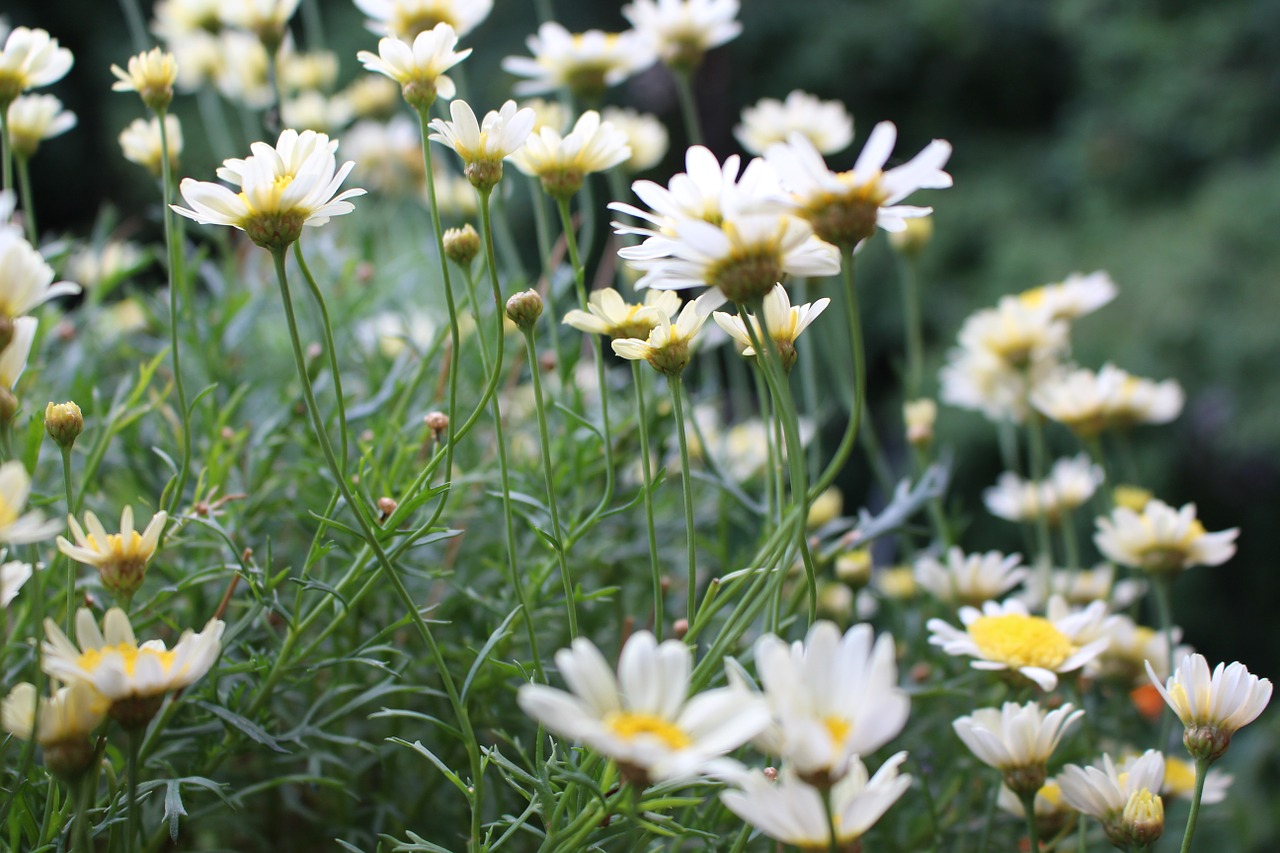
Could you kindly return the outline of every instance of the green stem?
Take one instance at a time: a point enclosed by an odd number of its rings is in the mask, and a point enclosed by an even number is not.
[[[687,624],[692,625],[696,616],[697,584],[696,551],[696,534],[692,485],[692,477],[683,404],[682,378],[677,374],[668,375],[668,383],[673,405],[681,463],[681,480],[684,503],[687,551]]]
[[[1196,780],[1193,797],[1181,847],[1180,853],[1189,853],[1198,818],[1209,761],[1198,757],[1195,761]]]
[[[68,514],[74,513],[73,487],[71,473],[71,446],[60,447],[61,452],[64,486]],[[67,613],[66,617],[67,631],[69,636],[74,615],[74,593],[77,570],[75,561],[68,559],[67,588]]]
[[[1029,460],[1030,478],[1038,484],[1045,478],[1047,465],[1045,439],[1043,428],[1043,416],[1034,410],[1029,413],[1027,426],[1029,446]],[[1037,513],[1035,523],[1039,568],[1042,578],[1044,590],[1050,589],[1050,573],[1054,558],[1052,544],[1047,516],[1043,513]]]
[[[642,476],[644,492],[644,503],[654,601],[654,632],[657,639],[661,641],[664,625],[664,596],[662,586],[663,577],[658,557],[658,548],[654,518],[653,493],[653,479],[647,406],[645,402],[641,361],[632,361],[633,380],[641,447]]]
[[[92,771],[86,771],[79,781],[78,790],[76,794],[76,806],[73,820],[71,836],[71,845],[73,853],[92,853],[93,847],[89,831],[90,825],[89,812],[92,806],[96,787],[96,774]]]
[[[1073,572],[1079,569],[1081,565],[1074,518],[1070,510],[1064,509],[1059,520],[1059,530],[1062,541],[1068,569]]]
[[[345,478],[347,473],[349,443],[347,422],[343,413],[344,399],[336,347],[332,330],[332,324],[323,293],[310,271],[303,255],[300,243],[294,242],[294,256],[304,277],[317,309],[322,316],[322,325],[335,394],[338,401],[338,413],[339,445],[337,451],[340,477]]]
[[[173,193],[172,167],[164,110],[155,112],[161,137],[162,202],[168,262],[168,274],[171,358],[182,433],[182,458],[173,492],[165,508],[171,516],[181,504],[191,461],[191,438],[190,419],[181,368],[179,333],[179,291],[183,276],[180,237],[169,202]]]
[[[690,145],[703,145],[703,135],[700,122],[695,93],[692,82],[693,73],[689,71],[673,71],[677,94],[680,105],[683,120]]]
[[[844,286],[844,303],[855,376],[855,393],[846,430],[832,458],[814,486],[811,493],[815,496],[825,490],[840,473],[854,446],[860,427],[865,398],[865,382],[866,372],[863,333],[860,319],[854,271],[854,256],[851,251],[849,258],[842,265],[842,275]]]
[[[1174,629],[1172,611],[1172,595],[1173,577],[1167,574],[1152,577],[1160,629],[1165,639],[1168,671],[1172,672],[1178,663],[1174,660]],[[1159,743],[1162,751],[1168,742],[1174,716],[1164,713]]]
[[[131,852],[138,850],[139,805],[137,794],[138,781],[141,770],[139,763],[139,748],[142,737],[142,732],[136,729],[130,729],[127,736],[128,774],[128,805],[126,839],[126,850]]]
[[[36,221],[34,202],[27,156],[19,154],[16,158],[18,179],[27,238],[33,247],[38,247],[38,232]]]
[[[828,787],[822,794],[824,808],[827,820],[829,849],[830,853],[840,853],[840,846],[833,800],[832,790]]]
[[[140,53],[147,50],[148,41],[146,33],[145,20],[137,0],[120,0],[120,5],[125,17],[135,51]]]
[[[1034,853],[1039,850],[1039,840],[1035,817],[1034,805],[1037,792],[1031,791],[1018,794],[1023,805],[1029,841],[1029,850]]]
[[[919,290],[918,270],[915,258],[907,258],[901,263],[906,357],[905,395],[907,400],[914,400],[920,396],[923,377],[923,336]]]
[[[542,453],[543,469],[556,552],[560,568],[565,595],[571,640],[578,637],[578,627],[574,586],[567,559],[568,546],[564,538],[557,505],[551,447],[545,411],[545,405],[535,341],[532,326],[522,329],[524,335],[530,368]]]
[[[0,103],[0,159],[3,163],[2,170],[3,181],[0,185],[0,189],[12,189],[14,184],[13,171],[13,152],[10,138],[7,114],[11,101]]]

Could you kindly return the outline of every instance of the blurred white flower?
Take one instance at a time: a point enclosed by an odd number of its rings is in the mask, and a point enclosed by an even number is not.
[[[360,11],[369,16],[366,26],[373,32],[380,35],[388,35],[408,41],[442,23],[448,24],[460,37],[468,34],[492,12],[493,0],[353,0]]]
[[[1109,428],[1123,428],[1141,423],[1156,424],[1166,423],[1177,417],[1183,406],[1184,397],[1181,387],[1173,380],[1158,382],[1134,376],[1108,363],[1096,372],[1086,369],[1079,369],[1054,375],[1037,384],[1030,396],[1031,404],[1045,416],[1066,426],[1079,435],[1089,437]]]
[[[739,0],[634,0],[622,8],[622,13],[641,37],[647,42],[662,62],[676,69],[687,70],[697,67],[706,51],[731,41],[742,32],[742,24],[736,20],[739,10]]]
[[[73,65],[73,56],[69,50],[60,46],[58,41],[45,30],[16,27],[8,33],[3,47],[0,51],[0,108],[5,107],[24,91],[53,83],[64,77]]]
[[[7,114],[9,142],[15,154],[21,157],[28,158],[35,154],[43,140],[59,136],[76,126],[77,119],[74,113],[63,109],[62,101],[51,95],[22,95],[14,99],[8,106]]]
[[[825,101],[799,90],[794,90],[782,101],[766,98],[743,110],[742,123],[735,127],[734,135],[748,153],[762,155],[773,144],[785,142],[794,132],[806,137],[817,151],[827,155],[836,153],[847,147],[854,139],[854,122],[843,103],[836,101]]]
[[[1006,701],[1000,708],[982,708],[954,720],[953,727],[957,735],[975,756],[984,763],[1002,772],[1006,783],[1015,793],[1026,794],[1038,792],[1045,782],[1047,763],[1063,737],[1084,715],[1084,709],[1075,709],[1069,702],[1046,712],[1036,701],[1021,705]]]
[[[60,520],[46,520],[39,510],[22,513],[30,493],[31,479],[22,463],[16,459],[0,464],[0,542],[8,545],[27,544],[46,540],[58,533],[63,528]]]
[[[53,283],[54,271],[39,252],[28,243],[17,229],[3,226],[0,230],[0,318],[14,319],[28,313],[48,300],[59,296],[80,293],[80,286],[71,282],[64,281]]]
[[[635,31],[612,33],[595,30],[573,34],[557,22],[549,21],[540,25],[537,34],[528,37],[525,41],[533,57],[509,56],[502,60],[502,68],[512,74],[523,79],[515,84],[514,91],[517,95],[539,94],[566,87],[577,97],[592,98],[652,64],[656,58],[653,47]]]
[[[966,554],[958,547],[952,546],[945,554],[945,564],[932,556],[923,556],[915,562],[915,577],[917,582],[939,600],[951,604],[978,606],[990,600],[999,598],[1023,581],[1031,573],[1021,565],[1021,555],[1013,554],[1007,556],[997,551]]]
[[[626,136],[631,155],[622,165],[623,170],[631,174],[647,171],[661,162],[668,150],[669,138],[666,127],[653,115],[646,113],[642,114],[631,108],[605,107],[602,112],[602,118]]]
[[[7,607],[33,573],[31,564],[20,561],[9,561],[0,565],[0,607]]]
[[[124,157],[128,160],[144,167],[158,178],[162,173],[163,150],[160,130],[159,119],[154,116],[148,119],[135,119],[119,134],[119,141]],[[168,112],[164,117],[171,167],[176,171],[184,143],[180,122],[176,115]]]
[[[1098,271],[1090,274],[1073,273],[1061,282],[1047,284],[1021,292],[1017,297],[1030,307],[1043,309],[1056,319],[1072,320],[1093,312],[1111,302],[1117,294],[1117,287],[1106,271]]]
[[[1101,553],[1114,562],[1155,573],[1176,572],[1195,566],[1214,566],[1222,564],[1235,555],[1239,527],[1209,534],[1196,516],[1196,506],[1190,503],[1177,510],[1160,500],[1151,499],[1140,513],[1119,505],[1109,517],[1098,517],[1094,541]]]

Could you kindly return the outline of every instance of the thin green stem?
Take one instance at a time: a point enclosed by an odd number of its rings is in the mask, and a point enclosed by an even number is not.
[[[1198,820],[1199,811],[1209,764],[1208,759],[1196,758],[1195,763],[1196,780],[1193,797],[1181,847],[1179,853],[1189,853],[1194,833]]]
[[[1038,830],[1036,825],[1034,808],[1037,791],[1021,792],[1019,796],[1023,807],[1029,841],[1029,850],[1033,853],[1039,850],[1039,843]]]
[[[848,424],[834,455],[810,492],[815,496],[825,490],[840,473],[855,444],[861,422],[865,398],[865,380],[866,372],[863,333],[860,319],[854,271],[854,256],[851,252],[848,258],[842,265],[842,275],[844,286],[844,303],[855,376],[854,398],[849,414]]]
[[[557,504],[551,446],[545,411],[545,404],[538,362],[536,344],[532,327],[527,327],[523,330],[530,369],[541,444],[544,477],[548,501],[548,506],[565,595],[571,640],[578,637],[578,626],[573,579],[567,561],[568,546],[564,538]]]
[[[1027,426],[1029,446],[1029,464],[1030,478],[1038,484],[1046,477],[1047,461],[1043,424],[1045,419],[1038,412],[1032,411],[1028,416]],[[1048,519],[1044,513],[1036,513],[1035,524],[1039,569],[1042,576],[1043,586],[1046,590],[1050,588],[1049,577],[1054,557]]]
[[[139,749],[142,738],[142,732],[135,728],[128,731],[127,739],[128,771],[128,804],[126,838],[126,850],[131,852],[138,850],[139,805],[137,793],[140,772]]]
[[[917,261],[912,257],[908,257],[901,262],[904,321],[904,332],[906,353],[905,392],[907,401],[920,397],[923,377],[923,335]]]
[[[145,24],[145,18],[141,10],[138,0],[119,0],[130,34],[130,38],[136,53],[146,51],[148,43]]]
[[[677,94],[688,139],[690,145],[703,145],[703,136],[692,78],[694,74],[690,71],[673,71]]]
[[[14,184],[13,171],[13,152],[10,138],[7,114],[10,102],[0,103],[0,160],[2,160],[2,173],[3,181],[0,185],[0,189],[12,189]]]
[[[71,446],[60,447],[61,453],[64,487],[68,514],[74,513],[74,496],[71,473]],[[67,607],[66,622],[68,635],[70,632],[75,610],[74,600],[75,583],[77,573],[76,562],[68,559],[67,586]]]
[[[834,807],[832,790],[828,788],[822,792],[822,798],[827,821],[829,849],[830,853],[840,853],[840,845],[837,827],[837,818]]]
[[[30,180],[29,158],[19,153],[16,158],[19,187],[22,203],[23,217],[25,224],[28,241],[34,246],[38,246],[38,232],[37,228],[33,193]]]
[[[1059,531],[1062,541],[1068,569],[1073,572],[1079,569],[1081,565],[1077,535],[1074,518],[1070,510],[1064,508],[1059,519]]]
[[[92,806],[96,787],[96,774],[92,771],[86,771],[79,780],[71,836],[71,846],[73,853],[92,853],[92,843],[89,830],[90,824],[89,812]]]
[[[323,293],[307,266],[300,243],[294,242],[294,255],[312,296],[314,303],[322,318],[322,325],[334,389],[338,404],[339,415],[338,419],[339,443],[337,450],[339,468],[338,475],[345,478],[347,474],[349,441],[347,419],[342,415],[344,396],[341,381],[341,375],[331,321]]]
[[[659,562],[653,503],[653,477],[647,407],[645,402],[641,361],[632,361],[633,382],[641,447],[642,478],[644,491],[643,500],[645,512],[651,575],[653,584],[654,606],[654,632],[657,639],[661,641],[664,625],[664,611],[663,576]]]
[[[689,626],[693,624],[696,613],[697,589],[696,538],[690,457],[688,448],[686,424],[684,412],[682,378],[677,374],[668,375],[668,384],[672,400],[681,462],[681,480],[684,503],[687,551],[687,618]]]
[[[161,138],[162,203],[168,262],[168,278],[170,321],[170,341],[174,386],[177,397],[182,437],[182,459],[172,493],[165,508],[171,516],[181,504],[191,463],[191,429],[185,389],[183,382],[180,355],[179,322],[180,311],[179,294],[183,277],[180,237],[170,204],[173,192],[173,179],[165,112],[161,110],[156,113]]]

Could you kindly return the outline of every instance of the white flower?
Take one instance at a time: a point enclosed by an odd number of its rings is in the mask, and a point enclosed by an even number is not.
[[[11,460],[0,465],[0,543],[11,545],[32,543],[45,540],[56,534],[61,528],[61,522],[52,520],[46,521],[42,513],[35,510],[21,514],[30,492],[31,481],[21,461]]]
[[[22,157],[30,157],[35,153],[43,140],[56,137],[76,126],[77,119],[74,113],[64,110],[61,100],[51,95],[22,95],[13,100],[7,111],[9,139],[15,153]]]
[[[1147,672],[1153,684],[1185,727],[1184,743],[1194,757],[1214,761],[1226,751],[1234,732],[1256,719],[1269,703],[1273,687],[1269,679],[1255,677],[1241,662],[1219,663],[1211,674],[1206,659],[1197,653],[1184,657],[1171,677],[1163,685],[1148,663]]]
[[[1098,271],[1087,275],[1074,272],[1061,282],[1043,285],[1023,292],[1017,297],[1030,307],[1043,309],[1056,319],[1072,320],[1096,310],[1111,302],[1117,294],[1117,287],[1106,271]]]
[[[295,97],[284,100],[280,105],[280,114],[282,122],[293,128],[323,132],[343,127],[350,121],[354,113],[352,106],[346,97],[341,94],[329,96],[317,91],[304,91]]]
[[[772,145],[785,142],[794,132],[804,136],[819,153],[829,155],[841,151],[854,140],[854,122],[844,104],[838,101],[824,101],[801,90],[794,90],[782,101],[766,98],[742,111],[742,123],[735,127],[734,134],[745,150],[752,154],[761,155]]]
[[[642,114],[631,108],[605,107],[602,112],[602,118],[626,136],[631,153],[629,159],[622,164],[623,170],[631,174],[644,172],[660,163],[668,150],[669,136],[666,128],[653,114]]]
[[[291,43],[285,42],[277,58],[278,71],[281,87],[285,92],[294,93],[307,90],[329,91],[337,79],[339,67],[338,55],[328,50],[323,50],[308,52],[299,52],[293,49]]]
[[[518,77],[527,78],[515,84],[514,91],[517,95],[541,94],[567,86],[577,97],[594,96],[652,64],[656,58],[652,47],[637,32],[607,33],[597,30],[574,34],[556,22],[549,21],[541,24],[536,35],[529,36],[525,41],[533,57],[507,56],[501,63],[503,69]]]
[[[94,513],[85,512],[85,525],[89,530],[88,536],[73,516],[68,516],[68,522],[75,544],[60,535],[56,541],[59,551],[74,560],[98,569],[105,587],[114,593],[129,597],[135,592],[143,580],[148,562],[153,556],[168,517],[164,511],[156,512],[141,534],[134,529],[132,506],[126,505],[121,514],[119,534],[108,534]]]
[[[173,89],[179,73],[174,55],[157,47],[131,57],[127,64],[127,70],[113,64],[110,69],[118,81],[111,86],[113,91],[136,91],[147,106],[154,110],[161,110],[168,106],[173,97]]]
[[[523,147],[512,156],[512,161],[523,173],[540,178],[545,191],[557,199],[568,198],[580,189],[586,175],[607,170],[627,160],[631,155],[626,135],[607,122],[602,122],[599,113],[591,109],[580,116],[569,133],[562,136],[557,129],[545,126],[530,135]]]
[[[1125,371],[1108,364],[1096,373],[1087,369],[1079,369],[1049,377],[1034,388],[1031,395],[1031,404],[1046,416],[1067,426],[1079,435],[1092,436],[1107,428],[1128,427],[1141,423],[1157,424],[1172,421],[1180,412],[1185,398],[1180,386],[1172,379],[1160,383],[1130,375]]]
[[[126,159],[144,167],[157,177],[162,174],[163,149],[158,118],[154,117],[148,119],[135,119],[119,134],[119,142]],[[180,122],[177,116],[168,112],[164,117],[171,167],[176,169],[183,147],[183,138]]]
[[[1033,609],[1043,606],[1050,596],[1059,595],[1072,604],[1087,605],[1096,600],[1106,601],[1111,610],[1118,611],[1128,607],[1142,597],[1148,587],[1145,581],[1136,579],[1115,580],[1115,566],[1108,562],[1103,562],[1091,569],[1051,569],[1047,590],[1041,573],[1032,573],[1024,582],[1023,601]]]
[[[1148,844],[1163,830],[1163,807],[1158,794],[1164,778],[1164,757],[1159,751],[1149,750],[1139,758],[1129,763],[1124,771],[1116,766],[1109,755],[1103,755],[1102,767],[1069,765],[1058,776],[1063,798],[1072,808],[1102,821],[1108,838],[1123,849],[1130,849],[1136,839]]]
[[[82,608],[77,611],[75,623],[79,648],[74,646],[53,620],[45,620],[46,639],[43,645],[43,667],[48,674],[68,683],[85,682],[110,702],[163,697],[165,693],[190,685],[206,674],[218,657],[224,622],[212,618],[201,633],[184,632],[171,651],[159,639],[138,644],[127,615],[118,608],[108,609],[100,631],[90,610]]]
[[[287,30],[288,22],[296,12],[300,0],[223,0],[219,12],[224,23],[254,33],[264,44],[270,52],[274,52],[279,46]]]
[[[1157,499],[1151,499],[1140,513],[1121,506],[1115,508],[1110,517],[1098,517],[1094,541],[1101,553],[1114,562],[1152,572],[1176,572],[1198,565],[1214,566],[1222,564],[1235,555],[1235,541],[1239,534],[1238,527],[1209,534],[1197,518],[1195,505],[1189,503],[1177,510]]]
[[[739,10],[739,0],[635,0],[622,8],[622,13],[641,37],[645,39],[663,62],[675,68],[688,69],[697,65],[706,51],[731,41],[741,33],[742,25],[736,20]]]
[[[953,727],[958,736],[978,759],[1005,774],[1007,783],[1016,790],[1038,791],[1043,785],[1046,765],[1062,738],[1084,715],[1084,709],[1075,709],[1069,702],[1047,713],[1036,701],[1022,705],[1007,701],[999,708],[983,708],[954,720]]]
[[[960,630],[940,619],[930,619],[927,624],[930,633],[929,643],[940,647],[949,654],[975,657],[971,665],[975,669],[994,671],[1014,670],[1020,673],[1046,691],[1056,688],[1058,675],[1079,669],[1099,655],[1108,644],[1105,637],[1083,644],[1078,643],[1076,634],[1092,622],[1091,616],[1083,618],[1077,615],[1056,623],[1046,618],[1031,615],[1020,601],[1011,599],[1001,603],[987,601],[981,611],[971,607],[962,607],[958,613],[965,629]]]
[[[424,185],[425,173],[418,123],[407,114],[400,114],[385,123],[372,120],[359,121],[344,133],[343,148],[356,164],[353,174],[360,182],[374,190],[402,194]],[[464,183],[467,197],[475,197],[472,188]]]
[[[395,120],[398,106],[401,101],[402,91],[393,81],[379,74],[366,73],[351,82],[343,91],[352,105],[355,115],[362,118],[372,118],[382,120]]]
[[[1100,661],[1104,672],[1135,681],[1143,671],[1144,664],[1150,663],[1154,672],[1161,677],[1167,677],[1171,671],[1168,637],[1162,632],[1139,624],[1125,614],[1116,614],[1108,620],[1107,631],[1110,642]],[[1193,652],[1186,645],[1175,645],[1173,657],[1178,659]],[[1174,627],[1171,632],[1174,643],[1178,644],[1182,636],[1181,628]]]
[[[1094,494],[1104,477],[1103,469],[1091,461],[1086,453],[1072,458],[1063,458],[1055,462],[1047,479],[1039,482],[1025,480],[1011,472],[1002,472],[995,486],[984,491],[984,503],[992,514],[1011,521],[1028,521],[1043,517],[1055,525],[1068,513],[1082,505]]]
[[[831,850],[831,830],[821,791],[801,781],[790,768],[784,768],[777,781],[771,781],[759,772],[746,773],[734,781],[738,788],[724,791],[720,796],[725,807],[778,842],[796,846],[805,852]],[[910,786],[911,775],[897,773],[906,758],[906,752],[899,752],[887,760],[870,779],[863,761],[855,757],[848,772],[830,791],[838,845],[851,845],[867,832]]]
[[[946,565],[930,555],[922,557],[915,562],[915,576],[918,583],[940,601],[974,606],[1002,596],[1025,579],[1031,573],[1021,566],[1021,555],[1013,554],[1007,556],[997,551],[967,555],[958,547],[953,546],[946,552]]]
[[[73,65],[73,57],[70,51],[62,47],[46,30],[15,27],[8,35],[3,48],[0,52],[0,107],[6,106],[23,91],[51,84],[64,77]]]
[[[498,111],[489,111],[481,122],[477,122],[475,114],[469,104],[462,100],[455,100],[450,103],[451,122],[436,118],[430,124],[430,139],[453,149],[465,161],[468,180],[483,190],[492,188],[502,177],[502,161],[524,146],[530,135],[536,116],[531,109],[517,109],[515,101],[507,100]]]
[[[1034,802],[1034,816],[1042,836],[1054,834],[1066,825],[1067,821],[1074,817],[1075,812],[1063,803],[1062,798],[1061,787],[1056,777],[1047,778],[1037,793]],[[997,806],[1019,818],[1025,818],[1025,810],[1019,796],[1003,782],[997,795]]]
[[[154,7],[154,20],[152,31],[167,43],[195,35],[215,32],[223,26],[220,14],[221,0],[158,0]]]
[[[67,686],[56,689],[52,695],[38,700],[35,686],[29,683],[20,683],[13,688],[0,706],[0,715],[4,729],[22,740],[31,740],[34,733],[37,742],[46,747],[65,742],[85,739],[102,721],[108,703],[86,683],[77,682]]]
[[[808,137],[801,133],[792,133],[785,142],[771,145],[763,156],[777,171],[784,186],[794,194],[803,214],[821,239],[844,248],[850,248],[873,235],[877,226],[887,231],[899,231],[905,229],[905,219],[928,215],[933,209],[898,204],[918,189],[945,188],[952,186],[951,176],[943,170],[951,152],[950,143],[936,139],[906,164],[884,170],[896,140],[896,127],[890,122],[880,122],[873,130],[851,171],[836,173],[829,170],[822,156]]]
[[[229,225],[246,232],[256,244],[277,251],[298,240],[303,226],[318,226],[327,223],[330,217],[348,213],[355,208],[347,199],[365,194],[363,189],[351,189],[334,194],[355,164],[349,160],[339,169],[334,156],[338,143],[327,136],[310,131],[284,130],[274,148],[262,141],[251,145],[253,155],[245,159],[227,159],[217,173],[223,181],[240,186],[238,193],[216,183],[183,179],[180,190],[190,209],[173,205],[174,211],[204,224]]]
[[[588,299],[588,310],[573,309],[565,315],[563,323],[586,333],[607,335],[614,339],[632,338],[645,340],[665,316],[668,321],[675,316],[680,306],[679,296],[671,291],[648,290],[642,304],[629,304],[614,288],[602,288],[592,292]]]
[[[775,724],[760,740],[762,750],[782,756],[785,764],[806,780],[820,779],[825,785],[846,775],[859,755],[871,754],[901,732],[910,711],[910,699],[899,686],[893,637],[886,633],[875,639],[871,625],[860,623],[842,635],[833,623],[819,620],[810,629],[805,641],[788,644],[772,634],[763,636],[755,645],[756,665]]]
[[[213,55],[189,58],[182,52],[184,45],[174,45],[183,73],[189,64],[195,65],[204,62],[214,81],[219,93],[230,100],[255,110],[264,110],[275,103],[275,92],[270,83],[271,56],[261,40],[255,35],[235,29],[223,29],[212,46]],[[211,46],[207,45],[199,50],[208,51]]]
[[[494,0],[355,0],[356,7],[370,18],[365,24],[372,32],[409,40],[441,23],[449,24],[461,37],[467,35],[490,14]]]
[[[572,693],[542,685],[522,684],[517,697],[522,710],[556,734],[579,741],[615,760],[629,777],[647,782],[696,776],[711,762],[756,736],[769,720],[764,702],[745,697],[739,689],[725,688],[709,690],[692,697],[687,697],[692,664],[690,648],[674,639],[658,644],[650,632],[633,633],[623,648],[616,677],[599,651],[589,640],[580,637],[556,654],[557,667]]]
[[[1165,777],[1160,793],[1165,796],[1177,797],[1189,800],[1193,798],[1195,786],[1195,769],[1193,763],[1171,756],[1165,756]],[[1234,781],[1233,775],[1214,769],[1207,771],[1200,802],[1205,805],[1220,803],[1226,799],[1228,790]],[[1132,756],[1122,761],[1121,768],[1126,769],[1136,756]]]
[[[472,52],[471,48],[456,52],[457,34],[447,23],[439,23],[432,29],[421,32],[413,40],[411,44],[394,37],[384,37],[378,43],[378,55],[362,50],[356,56],[368,70],[382,74],[400,84],[407,104],[418,110],[429,108],[437,96],[452,100],[456,90],[453,81],[444,72],[466,59]]]
[[[33,573],[31,564],[20,561],[9,561],[0,565],[0,607],[7,607]]]
[[[12,321],[12,337],[9,343],[0,354],[0,388],[12,390],[26,367],[38,323],[35,317],[18,317]]]
[[[151,255],[137,244],[129,241],[110,239],[100,245],[84,245],[71,254],[66,263],[65,271],[88,289],[115,282],[135,272],[151,262]]]
[[[611,341],[611,347],[618,356],[630,360],[645,360],[656,370],[666,375],[680,374],[691,358],[691,344],[704,324],[713,304],[704,296],[685,304],[674,323],[666,315],[657,317],[658,322],[644,340],[636,338],[618,338]]]
[[[797,357],[795,342],[798,337],[830,304],[830,299],[825,297],[814,302],[792,307],[785,287],[778,283],[763,299],[764,326],[777,344],[784,368],[791,369]],[[749,357],[757,355],[751,339],[752,335],[742,317],[722,312],[714,312],[713,318],[717,325],[734,340],[743,356]],[[763,340],[764,331],[755,315],[747,314],[757,339]]]

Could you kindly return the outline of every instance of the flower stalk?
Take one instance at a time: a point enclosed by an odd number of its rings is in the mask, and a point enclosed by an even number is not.
[[[632,361],[632,369],[638,427],[641,447],[643,494],[651,576],[653,584],[654,606],[654,632],[657,639],[662,641],[664,622],[664,604],[663,577],[658,557],[658,548],[654,516],[653,495],[653,477],[648,417],[643,384],[643,375],[640,361]]]
[[[685,517],[687,560],[687,617],[689,624],[693,624],[697,611],[697,594],[696,533],[692,485],[692,476],[683,403],[683,387],[681,374],[668,374],[668,384],[672,400],[681,464],[681,478]]]

